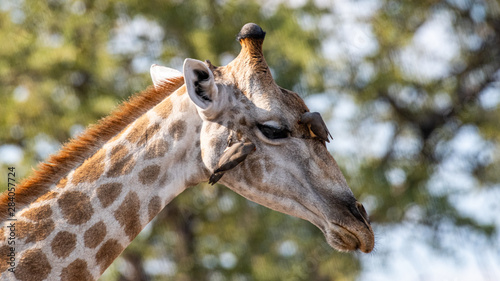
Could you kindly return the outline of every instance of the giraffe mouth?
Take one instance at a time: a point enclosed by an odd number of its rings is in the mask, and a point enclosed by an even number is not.
[[[365,253],[369,253],[373,250],[374,246],[374,236],[371,228],[359,229],[349,229],[336,223],[332,223],[327,231],[325,231],[325,236],[327,241],[330,246],[342,252],[346,252],[359,250]]]
[[[300,204],[309,215],[307,216],[302,216],[302,218],[308,220],[322,231],[329,245],[333,248],[342,252],[346,252],[359,250],[365,253],[370,253],[374,248],[374,233],[371,226],[366,212],[362,204],[356,201],[353,204],[345,205],[346,208],[344,213],[345,218],[341,220],[335,215],[324,215],[329,212],[322,212],[318,209],[313,207],[309,207],[301,203]]]
[[[320,228],[323,232],[328,243],[331,247],[342,252],[346,252],[359,250],[365,253],[370,253],[374,247],[374,233],[369,222],[367,213],[361,203],[357,202],[352,206],[348,207],[350,216],[346,216],[343,220],[327,220],[326,226],[324,223]]]

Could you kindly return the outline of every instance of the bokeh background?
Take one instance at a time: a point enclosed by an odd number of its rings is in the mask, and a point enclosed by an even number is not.
[[[500,3],[496,0],[434,0],[412,1],[386,0],[214,0],[210,1],[154,0],[149,1],[87,0],[0,0],[0,143],[1,187],[6,188],[7,167],[16,167],[18,181],[29,175],[37,163],[58,150],[61,144],[110,112],[120,102],[151,85],[148,69],[153,62],[181,70],[183,58],[210,59],[214,65],[225,65],[237,55],[240,48],[234,37],[246,22],[256,22],[267,32],[264,52],[277,83],[300,94],[312,110],[322,112],[335,139],[328,146],[344,173],[351,188],[370,214],[376,234],[376,250],[370,254],[336,252],[327,245],[321,232],[308,222],[272,211],[246,200],[223,186],[201,184],[187,190],[166,207],[145,229],[105,273],[103,280],[500,280]]]

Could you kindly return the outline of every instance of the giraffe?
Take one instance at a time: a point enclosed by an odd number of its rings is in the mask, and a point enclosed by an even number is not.
[[[328,243],[337,250],[371,252],[374,246],[374,234],[363,205],[356,200],[334,159],[329,153],[325,144],[331,136],[318,113],[311,113],[298,94],[280,87],[275,82],[261,51],[265,33],[258,25],[250,23],[243,26],[237,37],[242,47],[239,55],[226,66],[214,66],[208,61],[185,59],[182,72],[156,65],[151,66],[153,86],[126,102],[116,111],[65,145],[16,188],[16,209],[12,217],[7,216],[8,194],[0,195],[0,216],[4,227],[0,229],[1,280],[96,280],[139,233],[169,202],[188,187],[209,180],[211,184],[219,182],[248,199],[272,209],[310,221],[323,232]],[[15,246],[9,244],[13,223],[9,218],[15,218]],[[8,258],[13,246],[15,255],[14,273]]]

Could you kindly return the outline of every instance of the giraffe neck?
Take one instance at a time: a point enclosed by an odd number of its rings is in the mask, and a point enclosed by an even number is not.
[[[201,120],[185,92],[185,87],[181,87],[178,91],[147,112],[100,148],[95,154],[57,183],[51,186],[50,190],[31,204],[16,214],[16,268],[14,274],[8,271],[5,263],[0,264],[1,279],[40,280],[44,279],[53,280],[68,278],[72,280],[88,280],[97,279],[112,262],[131,242],[147,224],[152,219],[175,197],[188,187],[208,178],[208,172],[204,167],[201,160],[200,139]],[[0,246],[1,254],[9,252],[8,240],[4,239]]]

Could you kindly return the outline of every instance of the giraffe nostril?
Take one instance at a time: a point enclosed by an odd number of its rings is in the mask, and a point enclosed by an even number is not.
[[[356,206],[359,212],[364,219],[369,223],[370,223],[370,221],[367,213],[364,207],[361,202],[356,202]]]

